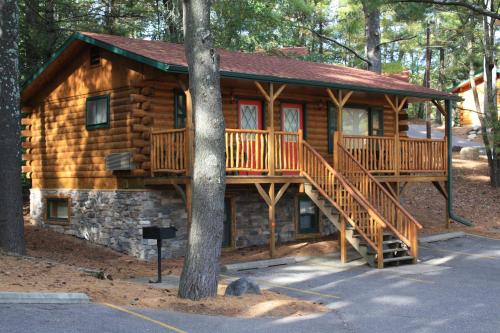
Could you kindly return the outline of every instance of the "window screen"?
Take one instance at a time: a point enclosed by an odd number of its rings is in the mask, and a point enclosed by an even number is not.
[[[319,232],[319,211],[317,207],[309,198],[305,197],[300,197],[298,205],[299,210],[298,215],[299,215],[298,228],[298,233],[315,233]]]
[[[359,108],[344,108],[343,111],[342,124],[343,122],[343,133],[346,135],[369,135],[369,113],[367,109]]]
[[[174,94],[174,124],[175,128],[185,128],[186,126],[186,96],[184,92],[180,91],[175,91]]]
[[[100,96],[96,97],[92,97],[87,99],[86,106],[86,125],[88,129],[97,128],[105,128],[109,127],[109,96]]]
[[[65,222],[69,222],[69,198],[47,198],[47,221]]]

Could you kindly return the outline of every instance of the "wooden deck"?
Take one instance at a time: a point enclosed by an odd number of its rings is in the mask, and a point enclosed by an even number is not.
[[[349,224],[366,242],[376,256],[370,260],[380,268],[384,267],[384,233],[389,232],[399,241],[407,245],[408,255],[403,258],[415,261],[418,256],[417,233],[422,227],[399,203],[399,183],[403,177],[434,177],[433,182],[440,180],[446,175],[447,161],[446,140],[425,140],[394,137],[344,136],[339,132],[335,132],[333,164],[329,162],[303,139],[302,131],[295,133],[278,131],[226,129],[225,148],[226,184],[247,184],[254,185],[269,207],[270,230],[274,231],[275,221],[275,205],[292,183],[312,186],[323,202],[328,202],[342,215],[339,227],[345,238],[347,233],[345,225]],[[187,158],[189,149],[186,138],[186,129],[174,130],[153,130],[151,134],[151,178],[145,181],[148,186],[173,184],[179,191],[184,191],[177,185],[185,183],[185,197],[189,199],[190,178],[186,173]],[[384,177],[389,184],[396,179],[396,187],[384,186],[378,177]],[[359,248],[357,240],[346,237],[362,255],[367,253]]]
[[[380,180],[387,181],[438,181],[445,180],[447,175],[447,139],[421,139],[375,136],[343,136],[337,131],[337,143],[335,147],[334,156],[339,156],[338,148],[342,147],[352,155],[363,167]],[[290,132],[262,130],[249,130],[227,129],[225,137],[227,184],[240,183],[265,182],[281,182],[284,177],[294,179],[299,177],[304,165],[301,152],[303,148],[304,142],[301,131],[294,133]],[[147,182],[156,182],[155,177],[177,177],[186,174],[186,164],[188,142],[185,129],[165,130],[157,130],[153,129],[151,135],[151,175],[154,179]],[[332,164],[335,169],[335,159]]]

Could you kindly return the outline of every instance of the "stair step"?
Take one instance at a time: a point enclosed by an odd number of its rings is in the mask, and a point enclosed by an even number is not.
[[[400,243],[398,244],[404,243],[401,240],[397,239],[393,239],[389,240],[385,240],[384,239],[383,244],[387,245],[390,244],[395,244]]]
[[[398,257],[384,258],[383,262],[386,263],[396,262],[405,261],[413,260],[414,258],[414,256],[400,256],[402,257]]]
[[[384,254],[388,253],[401,252],[405,252],[409,250],[404,248],[399,247],[397,248],[382,249]],[[371,247],[368,249],[368,253],[371,254],[376,254],[376,250],[375,252]]]

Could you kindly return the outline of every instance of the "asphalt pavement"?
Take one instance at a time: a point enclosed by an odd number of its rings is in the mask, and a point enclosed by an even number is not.
[[[327,305],[332,311],[304,317],[250,319],[200,315],[132,308],[116,308],[101,304],[60,305],[0,304],[0,332],[16,333],[21,332],[118,332],[122,333],[151,332],[288,332],[406,332],[444,332],[463,333],[500,332],[500,241],[473,236],[421,245],[420,264],[379,270],[368,267],[358,260],[342,266],[336,258],[318,258],[292,265],[229,274],[231,279],[241,275],[251,277],[265,287],[300,298],[321,302]]]

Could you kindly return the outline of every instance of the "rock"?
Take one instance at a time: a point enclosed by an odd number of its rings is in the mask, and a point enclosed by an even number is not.
[[[477,136],[477,134],[473,133],[471,134],[470,134],[466,137],[470,140],[472,140],[476,138]]]
[[[240,296],[247,293],[256,294],[261,294],[260,288],[256,283],[245,278],[241,278],[237,280],[230,283],[226,289],[225,294],[225,296]]]
[[[461,159],[468,160],[478,160],[479,158],[479,151],[477,148],[473,147],[465,147],[461,149],[460,154]]]

